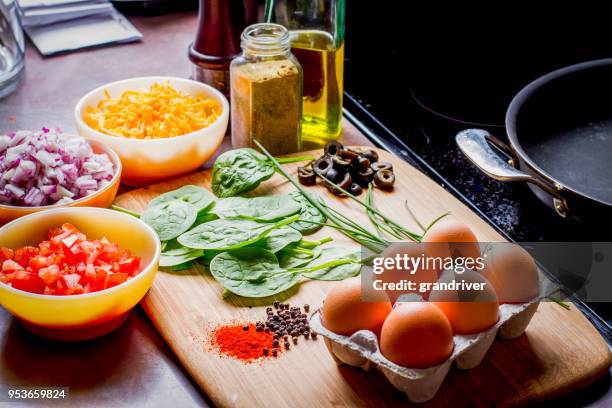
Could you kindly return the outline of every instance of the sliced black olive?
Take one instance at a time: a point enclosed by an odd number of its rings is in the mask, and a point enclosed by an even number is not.
[[[337,152],[337,155],[343,158],[344,159],[351,161],[355,159],[359,154],[359,153],[353,150],[349,149],[344,149]]]
[[[353,183],[350,187],[350,193],[356,196],[360,195],[361,194],[363,190],[361,186],[359,184]]]
[[[378,154],[375,150],[369,149],[361,153],[363,155],[369,159],[371,163],[377,162],[379,158]]]
[[[329,142],[325,145],[324,150],[325,154],[331,156],[336,155],[339,151],[344,149],[343,145],[337,141],[334,140]]]
[[[349,189],[352,183],[352,179],[349,173],[346,173],[344,178],[340,184],[339,182],[339,185],[342,189],[347,190]]]
[[[360,185],[364,187],[368,185],[373,179],[375,173],[374,172],[370,167],[365,170],[357,173],[357,177],[358,176],[356,180]]]
[[[346,172],[344,176],[340,182],[333,182],[336,184],[340,187],[345,190],[349,190],[352,184],[352,179],[350,173]],[[327,186],[330,192],[331,192],[336,195],[343,195],[342,191],[338,189],[334,186],[328,183]],[[334,180],[329,180],[332,181]]]
[[[333,165],[333,162],[330,156],[321,156],[312,163],[312,166],[315,173],[316,174],[320,176],[325,177],[325,176],[330,169],[332,169]]]
[[[336,183],[342,179],[341,174],[343,174],[343,171],[342,173],[334,168],[330,168],[325,176],[326,179],[334,183]]]
[[[374,175],[374,180],[377,186],[382,189],[392,189],[395,181],[395,177],[392,171],[387,169],[383,169],[376,172],[375,177]]]
[[[316,183],[316,176],[312,168],[313,167],[298,167],[298,178],[301,184],[309,186],[317,184]]]
[[[363,155],[358,155],[354,160],[354,164],[356,168],[360,171],[363,171],[370,167],[370,160],[366,157]]]
[[[371,168],[376,172],[380,170],[384,170],[387,169],[392,171],[393,169],[393,167],[391,163],[387,162],[376,162],[371,164]]]
[[[340,171],[347,171],[348,169],[351,165],[352,161],[351,159],[346,159],[342,157],[339,155],[333,155],[332,158],[334,168]]]

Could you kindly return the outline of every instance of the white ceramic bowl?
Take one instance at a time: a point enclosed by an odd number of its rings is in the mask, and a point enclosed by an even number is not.
[[[110,83],[99,87],[88,93],[77,103],[74,114],[78,133],[88,139],[101,142],[110,147],[117,153],[123,164],[123,182],[133,185],[143,185],[188,173],[195,170],[211,157],[221,144],[228,126],[229,112],[229,103],[222,93],[210,86],[196,81],[180,78],[158,76],[133,78]],[[113,97],[119,97],[124,91],[148,89],[152,84],[166,82],[179,91],[195,96],[200,94],[217,102],[223,109],[218,119],[207,127],[191,133],[175,137],[155,139],[139,139],[111,136],[95,130],[88,126],[82,118],[87,106],[96,106],[100,100],[105,99],[105,90]]]

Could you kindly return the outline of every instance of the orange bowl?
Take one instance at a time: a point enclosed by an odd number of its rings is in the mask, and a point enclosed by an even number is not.
[[[33,207],[20,206],[0,205],[0,226],[5,224],[20,217],[45,210],[64,207],[95,207],[108,208],[113,202],[117,193],[120,184],[122,169],[122,164],[117,155],[112,149],[97,141],[88,140],[95,154],[106,154],[112,162],[115,171],[113,177],[109,183],[101,189],[92,194],[69,203],[44,206],[31,206]],[[67,135],[71,138],[76,136]]]
[[[156,234],[149,226],[139,219],[123,213],[107,209],[83,207],[79,208],[57,208],[28,215],[13,221],[0,228],[0,247],[16,248],[28,245],[36,245],[45,239],[47,230],[67,222],[71,223],[90,238],[99,239],[104,237],[141,258],[141,264],[139,273],[121,284],[101,291],[82,294],[61,296],[37,294],[20,290],[0,282],[0,304],[21,321],[28,330],[40,336],[56,340],[73,341],[93,338],[105,334],[119,326],[127,318],[130,311],[145,295],[151,286],[157,272],[161,248]]]

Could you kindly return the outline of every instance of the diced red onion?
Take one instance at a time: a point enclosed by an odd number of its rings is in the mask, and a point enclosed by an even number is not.
[[[0,135],[0,153],[5,152],[8,147],[11,140],[11,138],[7,135]]]
[[[12,184],[8,184],[5,186],[5,190],[12,194],[13,197],[19,199],[23,198],[25,195],[25,191],[17,186]]]
[[[108,156],[104,154],[94,154],[88,142],[80,137],[66,137],[59,130],[43,128],[41,132],[21,131],[0,136],[0,204],[19,206],[36,206],[68,203],[94,193],[109,184],[115,172],[113,165]]]

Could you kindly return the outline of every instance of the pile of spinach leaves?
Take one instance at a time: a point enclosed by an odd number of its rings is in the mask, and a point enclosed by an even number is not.
[[[242,175],[236,168],[246,163],[245,154],[260,161],[260,154],[250,149],[238,149],[231,156],[235,176],[234,181],[221,187],[223,198],[217,200],[214,195],[202,187],[190,185],[162,194],[151,201],[140,218],[154,229],[162,242],[161,267],[179,270],[192,268],[194,261],[208,268],[212,276],[229,292],[245,297],[262,297],[277,294],[294,286],[303,278],[319,280],[342,280],[359,274],[361,269],[360,250],[356,248],[323,245],[332,240],[328,238],[317,241],[304,239],[304,235],[312,233],[325,224],[327,218],[298,191],[285,195],[275,195],[254,197],[234,196],[236,191],[243,192],[242,187],[238,189],[237,180],[246,181],[252,187],[253,178],[245,171]],[[268,161],[256,162],[255,172],[261,176],[267,174]],[[322,200],[318,196],[312,195],[317,200]],[[251,162],[245,169],[253,167]]]

